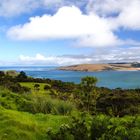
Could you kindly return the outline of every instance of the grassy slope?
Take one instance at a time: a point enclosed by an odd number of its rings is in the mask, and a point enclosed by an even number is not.
[[[16,111],[3,109],[4,108],[0,108],[0,140],[14,140],[18,139],[23,140],[40,140],[47,139],[46,134],[47,130],[51,127],[54,131],[57,131],[58,127],[62,124],[67,123],[69,122],[69,118],[66,116],[62,116],[56,115],[58,116],[53,115],[49,115],[39,114],[34,115],[29,113]]]
[[[40,88],[39,92],[41,93],[45,93],[47,91],[44,90],[44,86],[49,84],[44,83],[40,83],[28,82],[21,82],[21,84],[20,82],[21,86],[25,86],[26,87],[31,88],[32,91],[34,91],[34,86],[35,84],[39,84],[40,85],[39,90]]]

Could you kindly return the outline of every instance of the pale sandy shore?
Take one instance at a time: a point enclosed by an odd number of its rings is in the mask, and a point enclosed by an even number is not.
[[[80,65],[75,65],[60,67],[57,69],[61,70],[65,70],[80,71],[92,71],[90,72],[95,71],[107,71],[111,70],[118,71],[136,71],[140,70],[140,67],[133,67],[132,64],[78,64]]]

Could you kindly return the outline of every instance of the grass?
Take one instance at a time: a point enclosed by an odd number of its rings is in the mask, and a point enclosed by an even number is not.
[[[40,112],[45,114],[52,113],[50,114],[61,115],[70,115],[72,111],[76,110],[75,105],[72,103],[67,101],[63,101],[59,99],[53,99],[49,96],[43,94],[35,93],[37,94],[32,94],[31,98],[32,104],[32,109],[33,113],[38,113]]]
[[[40,85],[39,89],[39,93],[44,93],[48,92],[44,90],[44,86],[49,84],[44,83],[40,83],[28,82],[21,82],[21,84],[20,82],[21,86],[24,86],[32,89],[31,90],[33,93],[35,91],[34,86],[35,84],[39,84]]]
[[[54,130],[52,131],[57,131],[60,125],[65,123],[69,123],[70,119],[66,116],[54,115],[46,114],[48,115],[40,114],[36,114],[34,115],[29,113],[16,111],[4,109],[1,106],[0,108],[0,140],[14,140],[18,139],[23,140],[47,140],[47,135],[46,133],[48,129],[52,128]]]

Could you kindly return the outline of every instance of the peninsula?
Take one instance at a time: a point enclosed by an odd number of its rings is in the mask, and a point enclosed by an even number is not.
[[[77,71],[90,71],[88,72],[97,71],[107,71],[111,70],[118,71],[135,71],[140,70],[140,63],[136,63],[138,62],[134,63],[117,63],[101,64],[84,64],[74,65],[68,66],[64,66],[57,68],[60,70],[65,70],[70,71],[68,70]]]

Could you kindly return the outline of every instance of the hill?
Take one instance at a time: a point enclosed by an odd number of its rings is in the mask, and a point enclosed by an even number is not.
[[[133,64],[135,63],[111,63],[109,64],[81,64],[77,65],[65,66],[57,68],[60,70],[65,70],[80,71],[106,71],[110,70],[121,71],[135,71],[140,70],[140,67],[139,67],[135,65]]]

